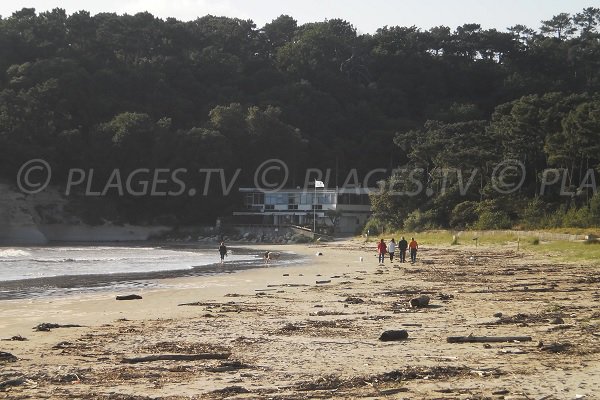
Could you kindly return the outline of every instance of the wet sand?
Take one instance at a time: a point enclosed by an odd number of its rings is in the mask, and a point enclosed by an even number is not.
[[[242,271],[234,274],[162,279],[163,289],[142,289],[131,291],[144,297],[140,300],[115,301],[116,292],[52,299],[0,301],[0,338],[22,335],[27,341],[0,341],[0,351],[12,353],[17,359],[0,358],[0,398],[170,399],[205,398],[259,399],[356,398],[459,399],[571,399],[579,395],[592,400],[600,391],[600,265],[561,262],[557,257],[513,253],[502,247],[422,247],[417,264],[378,264],[373,245],[356,241],[312,246],[277,246],[308,257],[308,263]],[[533,341],[496,343],[447,343],[447,336],[530,336]],[[125,358],[159,355],[187,357],[200,354],[225,355],[227,359],[179,360],[124,363]],[[393,342],[378,341],[381,332],[391,329],[407,329],[409,339]],[[86,325],[40,332],[31,329],[42,322]],[[421,293],[431,297],[429,308],[410,308],[407,301]]]

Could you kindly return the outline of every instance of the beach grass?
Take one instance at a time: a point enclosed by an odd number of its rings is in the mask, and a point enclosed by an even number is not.
[[[468,247],[505,246],[510,249],[535,252],[542,254],[550,254],[554,256],[559,256],[566,261],[600,261],[600,242],[592,243],[587,243],[583,241],[553,240],[542,240],[533,234],[525,235],[518,231],[512,233],[489,231],[480,232],[476,231],[469,231],[455,232],[448,230],[432,230],[420,232],[405,232],[399,231],[371,237],[368,241],[375,242],[382,238],[387,241],[394,237],[397,243],[403,235],[407,241],[414,237],[421,247],[428,246],[447,246],[451,245]],[[562,229],[560,230],[543,230],[550,233],[583,234],[594,233],[594,231],[578,229]]]
[[[543,232],[556,233],[564,234],[581,235],[585,235],[592,234],[600,237],[600,227],[595,227],[593,228],[555,228],[543,229]]]
[[[561,241],[555,240],[553,241],[541,241],[539,245],[534,245],[527,243],[521,247],[525,250],[544,254],[559,255],[564,261],[596,261],[600,262],[600,242],[588,243],[581,241]]]
[[[476,232],[465,231],[459,233],[447,230],[436,230],[434,231],[412,232],[401,232],[387,233],[371,240],[378,240],[382,237],[387,241],[394,237],[397,242],[403,235],[408,242],[413,236],[420,245],[435,245],[439,246],[448,245],[471,246],[481,245],[502,244],[516,243],[518,238],[517,233],[513,234],[504,234],[504,233],[480,235]]]

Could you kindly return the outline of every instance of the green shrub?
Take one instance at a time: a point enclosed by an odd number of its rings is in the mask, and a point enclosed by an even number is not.
[[[412,212],[408,215],[408,216],[404,222],[404,228],[409,231],[417,232],[421,231],[422,219],[420,211],[416,210]]]
[[[527,203],[520,216],[521,220],[520,219],[521,224],[524,228],[529,229],[543,228],[545,223],[547,222],[546,211],[547,204],[539,198],[536,198]]]
[[[384,223],[377,218],[372,217],[368,220],[363,229],[363,234],[366,234],[368,231],[370,236],[374,236],[378,235],[382,233],[381,231],[384,227]]]
[[[489,230],[510,229],[512,226],[512,222],[508,214],[501,206],[502,204],[497,200],[488,200],[478,203],[476,210],[479,216],[473,227],[480,230]]]
[[[487,210],[480,213],[478,221],[474,225],[475,228],[481,230],[491,230],[510,229],[512,226],[511,220],[505,212],[501,211],[491,211]]]
[[[441,228],[437,222],[437,215],[434,210],[430,210],[423,212],[415,210],[409,214],[404,222],[404,229],[408,231],[417,232],[421,232],[427,230],[435,230]]]
[[[477,221],[478,217],[477,210],[478,203],[473,201],[466,201],[456,205],[452,210],[449,222],[450,227],[454,229],[464,229],[468,227]]]
[[[592,221],[591,222],[593,225],[598,226],[600,225],[600,193],[596,193],[592,198],[590,202],[590,212]]]
[[[565,227],[583,228],[591,226],[592,215],[589,208],[585,207],[579,208],[572,207],[563,215],[562,220],[562,226]]]
[[[302,235],[295,235],[292,242],[300,244],[309,243],[313,241],[310,237]]]
[[[562,208],[555,211],[546,217],[541,225],[544,228],[559,228],[563,226],[563,220],[565,213],[565,212]]]

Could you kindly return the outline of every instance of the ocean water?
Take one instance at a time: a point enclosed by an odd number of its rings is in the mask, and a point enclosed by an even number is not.
[[[229,253],[223,266],[219,265],[220,257],[216,248],[111,245],[103,246],[92,246],[78,245],[73,246],[19,247],[0,247],[0,300],[84,292],[92,290],[113,290],[145,287],[160,287],[160,279],[165,278],[220,273],[230,273],[240,269],[263,266],[261,253],[253,250],[229,246]]]
[[[194,267],[216,263],[220,260],[218,251],[214,249],[169,249],[156,247],[82,246],[80,247],[43,247],[21,248],[0,248],[0,281],[17,280],[79,275],[100,275],[141,273],[192,269]],[[248,261],[256,259],[257,255],[243,254],[236,254],[236,250],[231,250],[225,262]]]

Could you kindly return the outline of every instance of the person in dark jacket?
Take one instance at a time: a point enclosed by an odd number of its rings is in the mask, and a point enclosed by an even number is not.
[[[406,252],[408,247],[408,243],[403,236],[399,242],[398,241],[398,246],[400,254],[400,262],[404,263],[405,261],[406,263]]]
[[[224,263],[224,259],[227,255],[228,251],[227,252],[227,248],[224,243],[225,242],[221,242],[219,248],[220,257],[221,263],[222,264]]]

